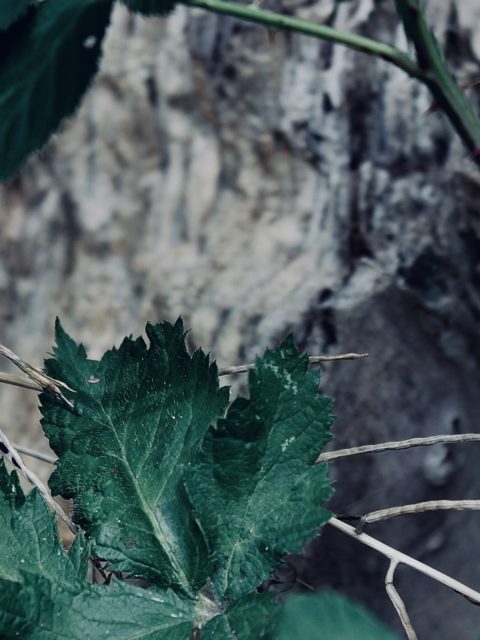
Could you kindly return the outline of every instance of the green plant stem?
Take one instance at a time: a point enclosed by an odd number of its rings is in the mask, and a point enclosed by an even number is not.
[[[450,72],[449,68],[441,52],[434,34],[431,30],[421,9],[419,0],[395,0],[397,12],[402,22],[407,37],[414,45],[419,68],[424,72],[422,80],[429,88],[434,98],[436,107],[444,111],[477,164],[480,164],[480,121],[473,111],[467,99]]]
[[[369,38],[354,34],[338,31],[328,26],[314,23],[269,11],[260,9],[254,5],[247,5],[234,3],[223,0],[179,0],[183,4],[192,7],[200,8],[212,12],[239,18],[245,21],[259,24],[269,29],[295,32],[319,39],[343,45],[355,50],[384,59],[403,70],[411,77],[423,79],[423,72],[407,54],[396,48]]]

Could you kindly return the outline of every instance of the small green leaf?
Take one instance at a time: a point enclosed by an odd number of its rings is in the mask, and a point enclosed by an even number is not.
[[[2,0],[0,6],[0,30],[4,30],[11,26],[15,22],[25,13],[31,4],[31,0]]]
[[[193,627],[194,601],[182,599],[171,591],[146,590],[115,582],[112,587],[88,585],[85,580],[89,550],[81,535],[77,536],[68,555],[64,551],[58,535],[56,518],[35,488],[25,499],[15,472],[9,475],[0,460],[0,639],[31,640],[86,640],[122,639],[187,640]]]
[[[63,118],[72,114],[90,83],[97,70],[103,37],[109,22],[112,0],[48,0],[33,7],[26,18],[14,24],[7,30],[0,33],[0,146],[2,150],[0,164],[0,180],[12,175],[31,152],[42,148],[52,132],[56,130]]]
[[[202,532],[195,519],[181,479],[210,425],[224,413],[228,398],[227,389],[219,390],[217,369],[200,350],[190,357],[185,348],[183,326],[180,320],[174,325],[147,325],[146,332],[150,342],[148,350],[143,339],[125,339],[120,348],[106,352],[101,361],[87,360],[84,348],[73,343],[57,322],[55,359],[45,363],[48,374],[67,383],[76,393],[70,396],[76,405],[73,414],[61,401],[47,394],[42,395],[43,428],[59,458],[58,466],[50,481],[53,492],[74,499],[75,518],[93,540],[96,553],[110,562],[110,568],[143,578],[161,586],[169,586],[191,595],[204,585],[209,572],[209,552]]]
[[[327,592],[320,595],[315,594],[309,595],[293,596],[286,600],[274,640],[396,640],[396,636],[389,631],[369,613],[359,606],[352,603],[342,596]]]
[[[274,599],[274,595],[269,593],[258,594],[254,593],[238,600],[221,615],[214,618],[205,626],[201,636],[201,640],[258,640],[271,638],[281,611],[281,607]],[[307,635],[302,637],[306,639],[310,640]]]
[[[288,553],[299,551],[306,540],[331,516],[324,505],[331,493],[326,465],[315,465],[315,460],[329,439],[329,430],[332,420],[330,399],[318,396],[319,373],[307,372],[308,357],[297,354],[290,338],[276,351],[267,351],[263,359],[259,359],[249,378],[250,399],[237,399],[231,406],[225,420],[220,421],[217,429],[212,429],[205,440],[196,462],[187,472],[186,485],[200,523],[213,553],[213,572],[211,577],[216,596],[234,600],[254,590],[270,573]]]
[[[176,0],[121,0],[132,12],[136,12],[148,16],[165,16],[171,13],[174,9],[176,4]]]
[[[0,459],[0,578],[12,581],[20,582],[25,572],[42,576],[55,581],[67,579],[83,579],[84,575],[77,558],[78,553],[83,559],[88,551],[82,543],[82,539],[78,537],[72,557],[64,555],[59,539],[56,521],[45,502],[35,488],[25,499],[15,471],[9,475]]]
[[[115,582],[111,587],[94,585],[69,585],[53,582],[35,575],[26,574],[22,585],[0,579],[0,637],[4,640],[81,640],[104,640],[108,638],[115,640],[188,640],[192,629],[193,603],[182,599],[171,591],[164,592],[136,588],[121,582]]]

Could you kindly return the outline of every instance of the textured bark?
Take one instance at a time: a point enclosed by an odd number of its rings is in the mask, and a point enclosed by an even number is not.
[[[480,175],[440,113],[427,113],[431,104],[427,91],[384,62],[303,37],[277,33],[179,7],[167,20],[134,18],[117,6],[99,76],[78,113],[38,158],[33,159],[0,192],[2,227],[0,242],[0,340],[32,363],[40,363],[51,344],[54,316],[60,315],[67,330],[97,355],[126,334],[141,332],[144,322],[184,317],[194,344],[212,351],[222,366],[247,361],[293,329],[301,347],[313,352],[369,351],[368,361],[325,366],[324,389],[336,398],[336,446],[478,429],[480,362],[478,327],[480,312]],[[333,509],[350,513],[432,498],[478,498],[478,446],[471,444],[394,453],[332,463],[337,489]],[[476,560],[477,514],[443,513],[405,518],[370,528],[389,542],[479,589],[480,567]],[[398,623],[383,591],[384,559],[327,530],[301,567],[304,578],[315,584],[330,583],[360,598],[398,629]],[[420,638],[473,639],[480,633],[480,611],[457,595],[405,570],[397,580]],[[475,0],[428,0],[429,15],[460,82],[477,73],[480,54],[480,10]],[[406,46],[390,3],[283,0],[283,11]],[[0,425],[14,441],[39,441],[35,394],[5,387],[0,390]],[[472,100],[478,112],[478,92],[471,90]]]

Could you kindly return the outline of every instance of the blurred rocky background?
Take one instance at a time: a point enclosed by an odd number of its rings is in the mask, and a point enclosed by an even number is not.
[[[0,189],[0,341],[34,364],[40,364],[52,344],[55,315],[94,358],[127,334],[141,334],[145,322],[183,318],[191,330],[191,346],[210,350],[221,366],[245,363],[293,330],[298,345],[312,354],[369,351],[368,361],[328,364],[323,371],[323,390],[336,399],[335,447],[438,434],[478,431],[480,411],[480,174],[425,90],[388,64],[336,46],[179,7],[168,19],[141,19],[116,6],[100,72],[76,116],[66,123],[45,150]],[[336,483],[335,512],[360,515],[371,509],[436,498],[479,498],[480,487],[479,446],[464,444],[353,458],[330,465]],[[368,528],[370,533],[476,588],[480,588],[479,514],[445,512],[407,517]],[[395,629],[401,628],[384,592],[385,559],[329,528],[308,548],[306,559],[295,561],[299,579],[313,586],[332,585],[365,603]],[[420,639],[472,640],[480,635],[480,610],[455,593],[405,568],[399,571],[397,583]],[[406,47],[391,1],[282,0],[267,7]],[[426,0],[428,15],[459,82],[470,84],[480,75],[480,4],[475,0]],[[0,427],[14,441],[44,450],[34,393],[2,385],[0,392]],[[468,91],[475,109],[480,112],[480,92],[474,87]]]

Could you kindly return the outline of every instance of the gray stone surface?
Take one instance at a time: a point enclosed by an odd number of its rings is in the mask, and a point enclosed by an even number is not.
[[[0,190],[0,341],[36,364],[51,346],[54,316],[96,356],[127,334],[141,332],[145,321],[173,320],[181,313],[191,330],[191,344],[211,350],[222,366],[247,361],[292,330],[300,346],[312,352],[369,351],[369,361],[325,366],[323,386],[336,400],[335,447],[407,437],[478,430],[480,411],[480,350],[478,327],[480,312],[480,175],[440,113],[428,113],[431,102],[426,91],[387,64],[338,47],[180,8],[168,20],[135,18],[117,6],[107,40],[101,72],[80,109],[42,153]],[[334,509],[349,514],[428,498],[478,498],[480,449],[474,444],[404,452],[332,463],[337,488]],[[404,518],[371,529],[385,540],[479,589],[478,515],[445,513]],[[311,545],[301,573],[311,582],[345,589],[399,628],[383,589],[385,560],[328,530],[321,541]],[[399,572],[399,585],[420,638],[472,640],[480,634],[480,610],[446,589],[405,570]],[[428,0],[427,10],[460,82],[477,76],[480,53],[480,11],[475,0]],[[283,0],[282,11],[406,46],[390,3]],[[12,388],[0,388],[0,426],[12,440],[42,447],[35,395]],[[479,91],[470,90],[477,112]]]

